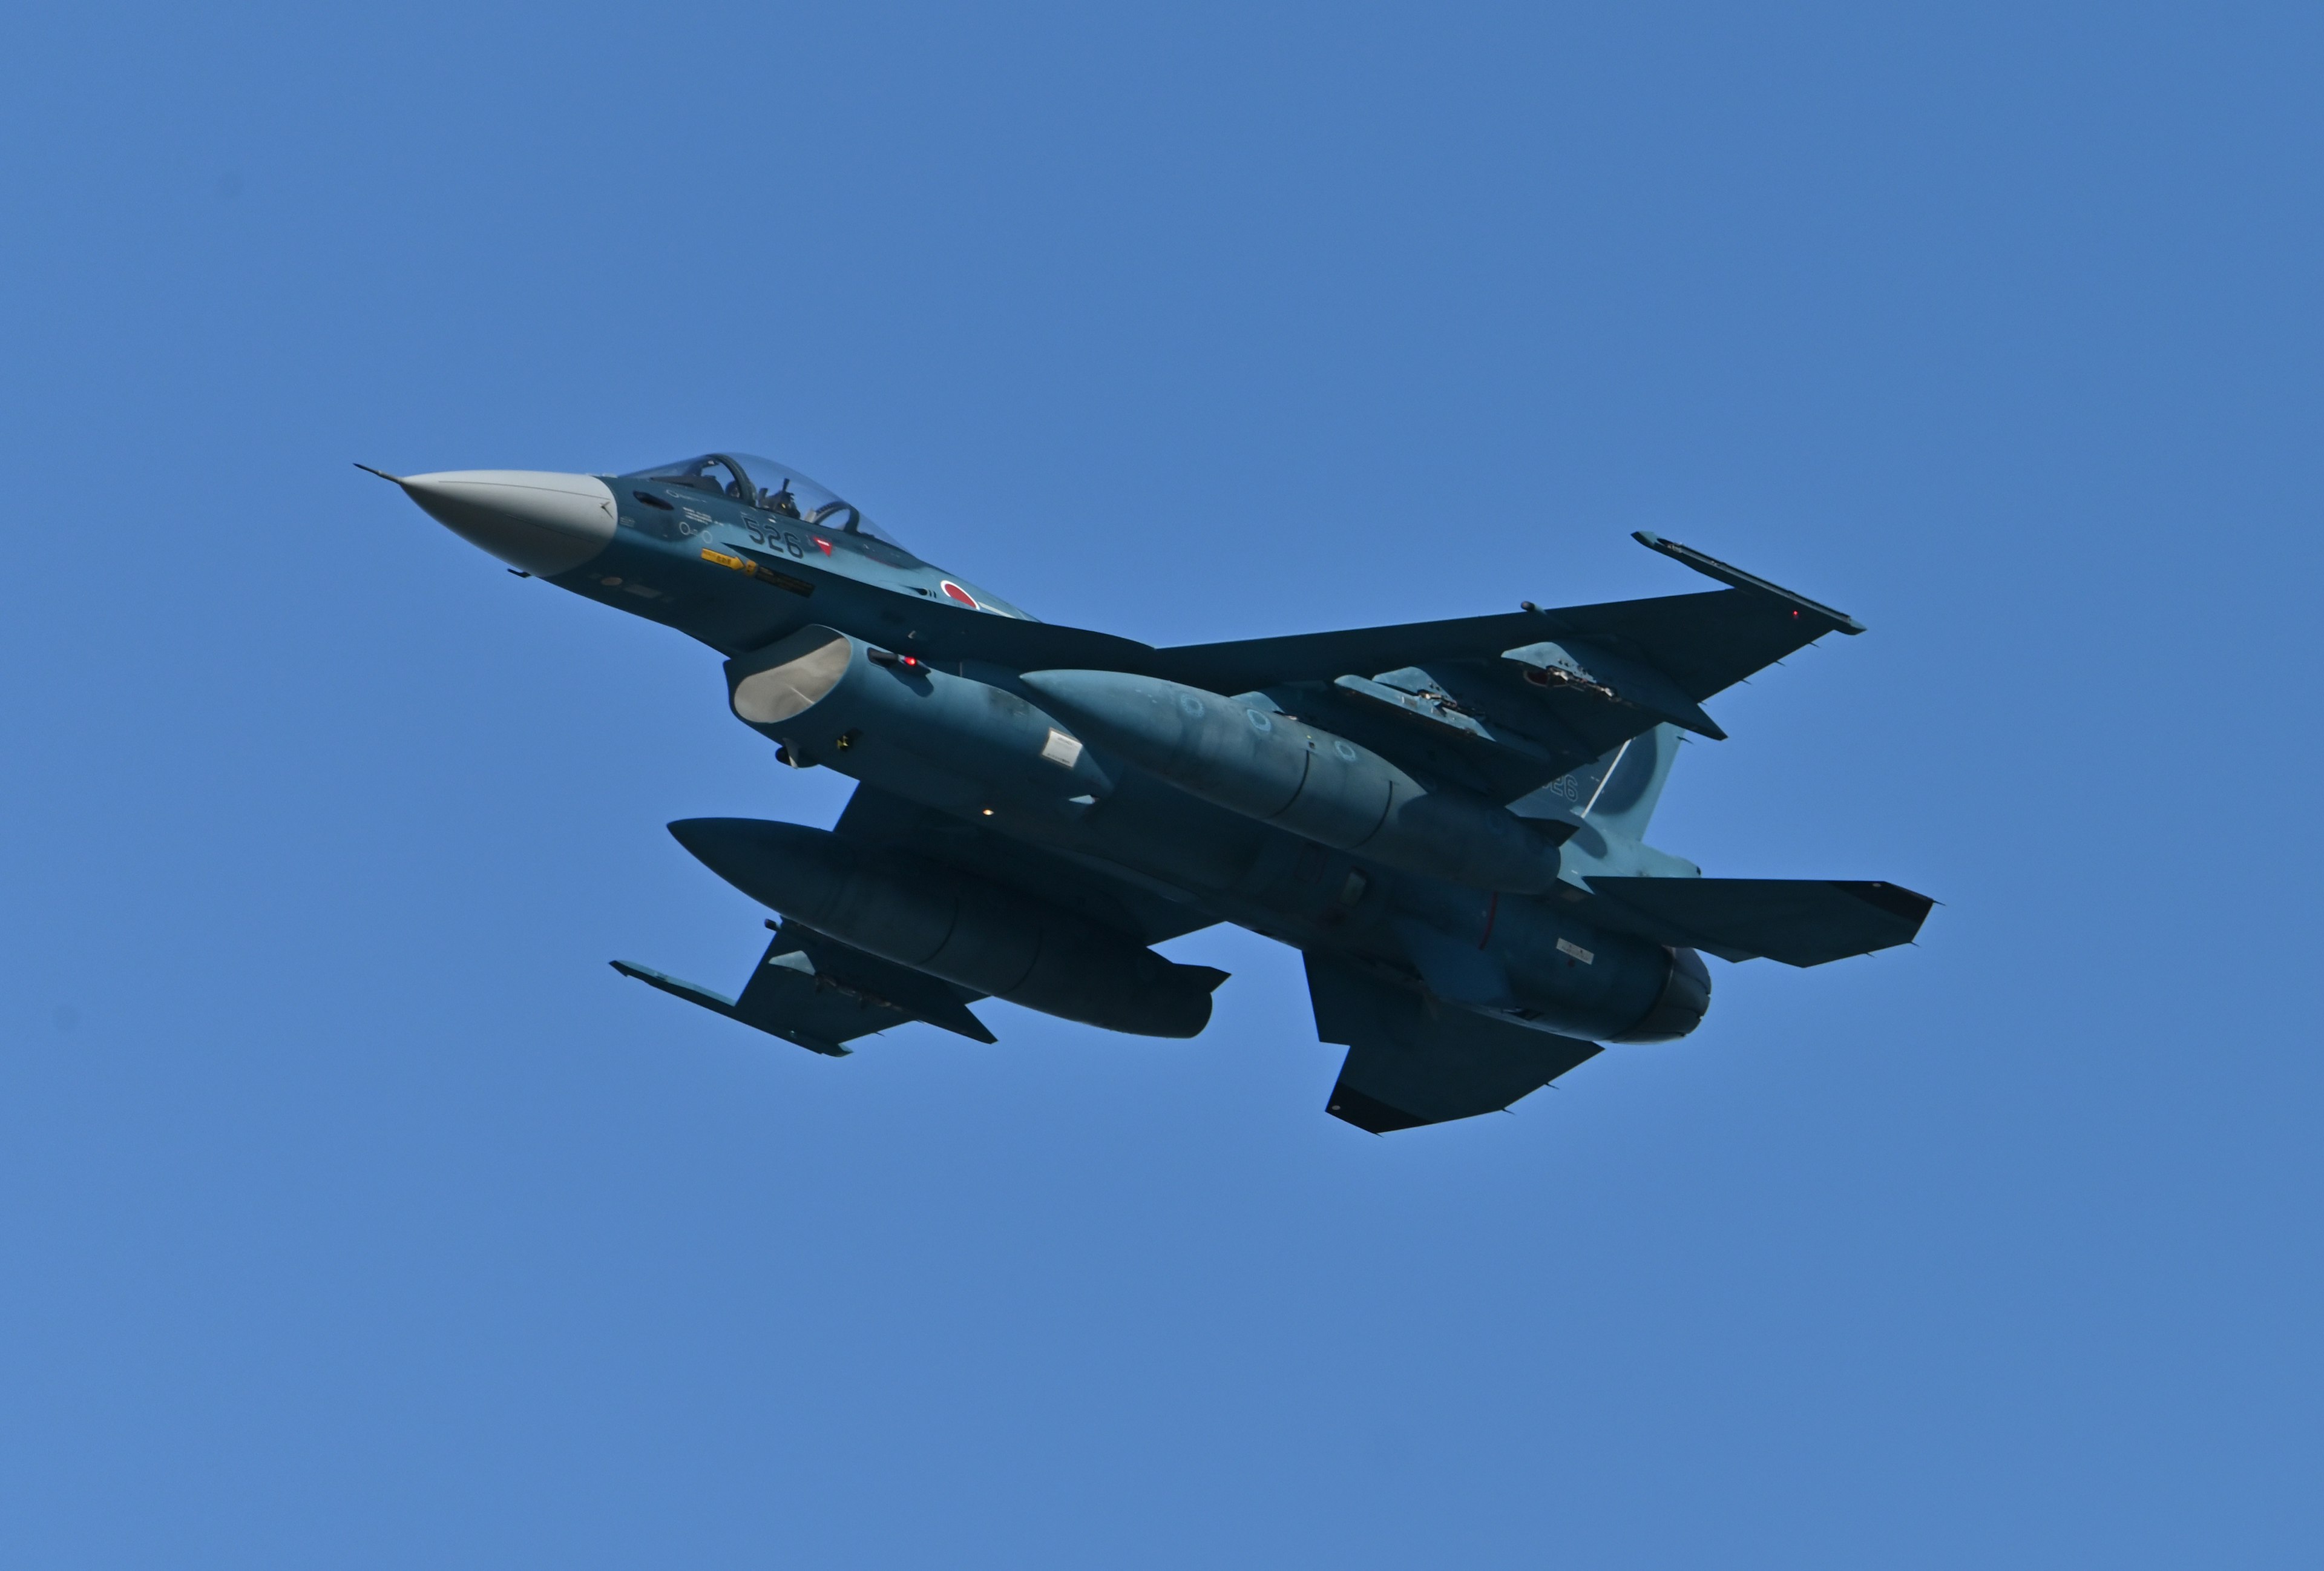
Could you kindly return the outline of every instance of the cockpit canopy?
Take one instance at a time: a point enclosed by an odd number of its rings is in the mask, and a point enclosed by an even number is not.
[[[899,542],[862,515],[860,510],[794,467],[756,455],[737,452],[711,454],[634,473],[627,478],[650,479],[722,496],[774,514],[843,532],[860,534],[903,550]]]

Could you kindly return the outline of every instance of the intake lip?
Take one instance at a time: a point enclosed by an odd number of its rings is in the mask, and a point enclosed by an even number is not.
[[[737,717],[752,725],[774,726],[797,718],[828,696],[847,674],[853,659],[853,643],[844,635],[825,627],[807,628],[765,652],[770,662],[734,679],[729,703]]]

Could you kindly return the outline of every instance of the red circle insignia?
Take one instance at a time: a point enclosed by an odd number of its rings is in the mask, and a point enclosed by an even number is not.
[[[949,580],[944,580],[940,586],[943,594],[954,601],[974,608],[982,608],[973,596],[960,586]]]

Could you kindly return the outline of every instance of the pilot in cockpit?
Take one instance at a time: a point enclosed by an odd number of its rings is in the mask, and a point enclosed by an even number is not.
[[[863,518],[858,509],[811,478],[777,461],[745,453],[707,455],[637,472],[634,476],[721,496],[779,517],[873,541],[893,552],[904,550],[897,541]],[[775,480],[771,488],[763,482]]]

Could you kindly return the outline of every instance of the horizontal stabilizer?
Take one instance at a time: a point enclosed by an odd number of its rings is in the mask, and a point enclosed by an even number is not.
[[[1600,1047],[1444,1003],[1346,964],[1308,955],[1306,967],[1319,1038],[1351,1048],[1326,1105],[1330,1114],[1369,1132],[1380,1133],[1500,1111],[1600,1051]]]
[[[1913,942],[1934,901],[1886,882],[1604,876],[1589,879],[1590,889],[1600,898],[1597,913],[1611,923],[1669,945],[1696,947],[1731,961],[1765,957],[1803,967]]]

